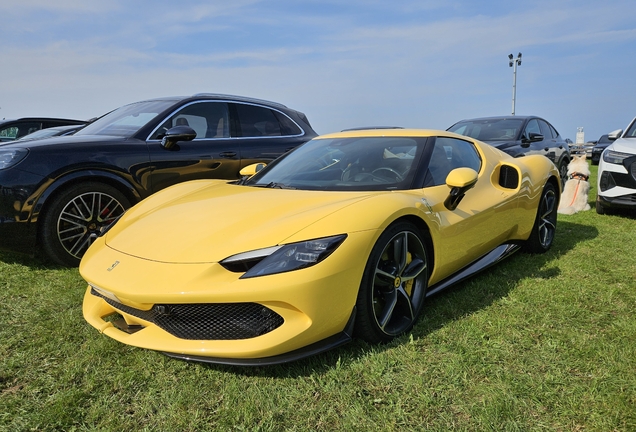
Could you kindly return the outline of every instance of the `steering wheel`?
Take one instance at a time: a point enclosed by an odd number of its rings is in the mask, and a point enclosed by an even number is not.
[[[403,176],[393,169],[388,167],[380,167],[374,170],[373,170],[371,174],[375,176],[386,180],[390,180],[401,181],[403,180]],[[389,176],[385,175],[388,174],[385,172],[388,172]],[[377,174],[377,173],[381,173],[382,174]],[[393,178],[390,177],[392,176]]]

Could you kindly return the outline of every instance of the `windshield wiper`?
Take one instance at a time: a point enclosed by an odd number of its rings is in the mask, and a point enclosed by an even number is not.
[[[283,189],[297,189],[295,188],[281,183],[271,182],[266,185],[262,186],[266,188]]]

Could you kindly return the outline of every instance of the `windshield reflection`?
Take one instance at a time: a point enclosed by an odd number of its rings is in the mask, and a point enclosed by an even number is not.
[[[252,177],[246,184],[251,186],[313,190],[385,190],[406,189],[410,187],[425,143],[427,138],[395,137],[355,137],[357,138],[313,139],[287,155],[276,161]]]
[[[158,100],[152,101],[140,102],[126,105],[115,110],[98,119],[77,132],[75,135],[103,135],[129,137],[133,135],[159,114],[174,104],[175,100]]]

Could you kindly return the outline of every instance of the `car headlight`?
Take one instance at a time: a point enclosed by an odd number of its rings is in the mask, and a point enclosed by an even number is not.
[[[624,159],[634,156],[633,154],[611,151],[606,150],[603,154],[603,160],[608,163],[616,164],[621,165],[623,164]]]
[[[0,150],[0,170],[12,167],[18,163],[26,157],[28,153],[28,149],[12,149],[8,150]]]
[[[236,272],[246,271],[241,277],[241,279],[268,275],[292,271],[313,266],[328,257],[345,239],[346,235],[335,236],[304,241],[247,252],[231,256],[220,262],[226,269]]]

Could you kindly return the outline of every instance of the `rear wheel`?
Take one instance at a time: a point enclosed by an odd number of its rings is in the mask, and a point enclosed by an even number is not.
[[[111,186],[94,182],[89,182],[72,186],[65,190],[55,197],[51,207],[46,211],[42,225],[41,234],[42,246],[47,257],[57,263],[68,266],[77,266],[81,258],[88,248],[101,233],[103,229],[110,225],[130,207],[130,202],[120,191]]]
[[[425,297],[428,279],[428,263],[424,237],[416,226],[409,222],[399,222],[389,227],[379,238],[372,250],[366,265],[359,291],[356,306],[356,335],[371,343],[386,342],[411,329],[421,312]]]
[[[532,253],[543,253],[548,251],[551,247],[555,236],[557,220],[557,210],[558,206],[556,189],[552,183],[547,183],[544,188],[539,204],[534,225],[530,236],[524,245],[525,251]]]
[[[559,167],[559,172],[561,180],[561,188],[563,191],[566,182],[568,178],[568,168],[569,162],[567,159],[563,159],[560,164]]]

